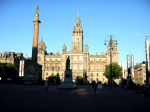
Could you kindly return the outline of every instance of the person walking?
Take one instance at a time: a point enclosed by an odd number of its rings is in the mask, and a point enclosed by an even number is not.
[[[97,83],[94,79],[93,84],[93,95],[96,95],[97,93]]]
[[[44,86],[45,86],[45,92],[48,92],[48,83],[46,79]]]

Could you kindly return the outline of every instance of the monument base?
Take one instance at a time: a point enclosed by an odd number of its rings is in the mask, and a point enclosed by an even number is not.
[[[75,84],[73,83],[68,83],[64,82],[58,87],[61,89],[76,89],[77,88]]]
[[[42,66],[37,63],[31,61],[31,62],[26,63],[25,73],[23,74],[25,74],[24,77],[24,83],[27,84],[34,84],[38,83],[40,76],[41,78],[42,70]]]
[[[66,70],[65,72],[65,76],[64,80],[59,87],[61,89],[76,89],[77,88],[76,85],[72,80],[72,70],[68,69],[70,70]]]

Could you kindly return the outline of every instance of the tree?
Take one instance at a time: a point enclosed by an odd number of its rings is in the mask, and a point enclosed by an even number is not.
[[[111,65],[109,64],[110,65],[106,65],[104,74],[109,80],[110,77],[116,79],[121,77],[122,73],[122,68],[116,63],[112,63],[112,74],[110,73],[110,69]]]
[[[5,73],[6,65],[5,63],[0,63],[0,78],[1,76],[3,81],[7,80],[7,77]]]
[[[83,78],[84,77],[80,76],[75,77],[77,78],[77,82],[81,85],[83,84]]]
[[[6,65],[5,63],[0,63],[0,72],[2,75],[5,71]]]
[[[6,64],[6,67],[5,72],[7,76],[8,77],[12,79],[12,80],[16,80],[16,79],[18,75],[18,71],[16,66],[10,63]]]
[[[52,75],[48,77],[48,80],[50,84],[60,84],[60,79],[59,74],[55,75],[52,74]]]
[[[19,74],[18,73],[18,71],[16,66],[10,63],[9,63],[7,64],[6,65],[6,71],[7,75],[11,75],[11,76]]]
[[[18,75],[18,71],[16,66],[10,63],[0,63],[0,75],[2,76],[2,80],[4,81],[8,81],[6,80],[10,79],[15,81],[17,79]]]

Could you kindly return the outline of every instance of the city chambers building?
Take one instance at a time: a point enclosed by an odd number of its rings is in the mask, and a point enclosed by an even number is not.
[[[47,48],[43,40],[43,39],[39,42],[38,47],[38,57],[37,62],[42,65],[42,79],[45,80],[46,80],[46,78],[52,75],[59,75],[61,80],[63,80],[64,76],[64,72],[66,68],[66,60],[69,55],[70,59],[70,67],[72,70],[73,76],[73,78],[75,81],[77,76],[81,76],[84,78],[88,78],[86,79],[90,82],[93,80],[95,80],[103,82],[103,83],[107,81],[107,79],[103,74],[105,70],[105,66],[109,64],[110,64],[110,44],[111,46],[112,62],[117,62],[118,64],[118,52],[117,47],[115,44],[115,43],[111,36],[108,44],[106,53],[102,52],[99,56],[98,54],[94,55],[90,55],[89,51],[89,47],[87,44],[84,46],[83,46],[84,41],[83,36],[83,30],[81,25],[81,21],[79,17],[76,18],[74,29],[73,27],[72,32],[72,37],[68,37],[68,38],[72,38],[71,47],[71,51],[67,51],[67,46],[64,44],[62,47],[62,54],[58,53],[55,54],[51,53],[47,53],[46,48]]]

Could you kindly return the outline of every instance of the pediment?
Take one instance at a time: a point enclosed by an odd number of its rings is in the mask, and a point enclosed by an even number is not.
[[[78,48],[74,47],[75,48],[70,51],[65,53],[68,54],[84,54],[84,53],[76,49]]]

